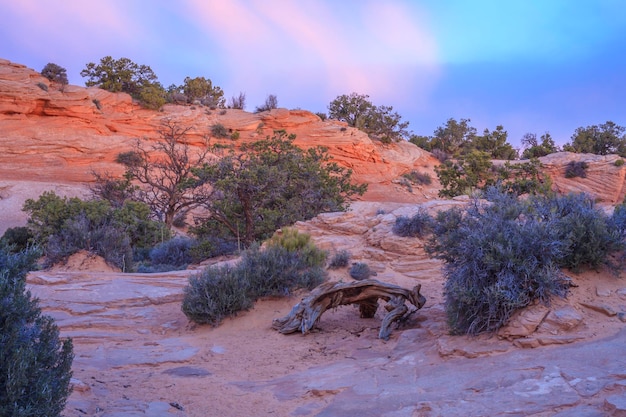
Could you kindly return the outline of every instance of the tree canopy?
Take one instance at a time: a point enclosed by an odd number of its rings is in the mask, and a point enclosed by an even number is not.
[[[389,143],[403,139],[408,137],[408,122],[403,122],[401,117],[398,113],[393,111],[393,107],[389,106],[376,106],[369,100],[369,96],[356,93],[350,93],[352,94],[339,96],[329,104],[329,118],[346,122],[349,126],[357,128],[365,132],[371,137],[375,138],[385,143]]]
[[[42,76],[53,82],[63,85],[67,85],[68,83],[67,73],[66,69],[56,64],[52,63],[47,63],[44,67],[41,72]]]
[[[243,146],[240,153],[231,152],[218,161],[206,163],[195,171],[201,183],[210,184],[214,194],[202,204],[208,213],[200,229],[219,232],[237,239],[247,247],[255,241],[267,238],[281,227],[303,220],[307,220],[322,212],[341,211],[346,209],[350,198],[354,195],[363,195],[367,186],[350,184],[352,171],[340,167],[332,161],[325,148],[319,147],[303,150],[294,144],[295,135],[289,135],[283,130],[275,132],[274,136]]]
[[[603,124],[577,128],[571,138],[571,141],[563,146],[564,151],[579,153],[591,153],[599,155],[617,154],[626,158],[626,128],[616,124],[610,120]]]
[[[156,75],[148,65],[139,65],[127,58],[114,59],[110,56],[106,56],[101,59],[99,64],[93,63],[88,63],[84,69],[80,73],[82,77],[87,77],[86,86],[96,86],[111,92],[124,92],[129,94],[134,98],[145,104],[150,108],[158,108],[165,103],[165,90],[159,82]]]

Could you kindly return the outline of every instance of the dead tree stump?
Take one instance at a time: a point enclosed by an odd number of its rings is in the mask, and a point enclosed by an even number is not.
[[[372,279],[362,281],[348,282],[329,282],[321,284],[294,306],[287,316],[273,320],[272,327],[284,334],[293,333],[299,330],[304,334],[308,333],[316,324],[325,311],[342,305],[358,304],[361,317],[368,318],[374,317],[378,306],[378,298],[387,301],[385,307],[388,312],[383,320],[379,334],[379,338],[386,340],[390,337],[392,323],[407,317],[416,310],[422,308],[426,301],[425,297],[420,294],[421,284],[417,285],[411,290]],[[405,304],[406,300],[416,308],[410,308]]]

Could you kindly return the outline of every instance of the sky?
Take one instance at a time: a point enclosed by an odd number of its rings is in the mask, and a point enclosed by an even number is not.
[[[509,142],[517,148],[524,133],[550,134],[559,145],[569,142],[575,129],[611,121],[626,127],[626,2],[620,0],[209,0],[0,0],[0,57],[40,71],[49,61],[66,68],[70,84],[83,86],[86,80],[79,75],[89,62],[98,63],[104,56],[125,57],[136,63],[150,66],[163,86],[183,84],[184,77],[205,77],[224,90],[227,99],[245,92],[248,112],[264,102],[269,93],[277,96],[279,107],[327,112],[329,103],[340,95],[353,93],[366,94],[374,105],[392,106],[409,124],[409,130],[418,135],[430,135],[449,119],[469,119],[479,133],[502,125],[509,135]]]

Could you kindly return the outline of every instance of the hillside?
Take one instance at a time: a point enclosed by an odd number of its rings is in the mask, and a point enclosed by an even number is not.
[[[626,414],[626,362],[623,354],[626,341],[626,282],[604,270],[570,275],[576,285],[566,299],[555,300],[550,306],[536,305],[520,313],[496,335],[473,337],[448,335],[443,304],[441,262],[428,258],[419,239],[397,237],[390,231],[397,217],[411,215],[421,206],[432,213],[467,201],[437,199],[436,158],[408,142],[383,145],[338,121],[323,121],[308,111],[279,109],[257,115],[238,110],[212,111],[204,107],[166,105],[160,113],[140,108],[126,94],[114,94],[95,88],[67,86],[62,93],[32,69],[0,59],[0,230],[24,224],[23,201],[51,189],[62,195],[87,195],[93,171],[120,173],[122,168],[113,161],[118,153],[129,149],[134,139],[153,140],[162,121],[168,119],[192,127],[191,141],[197,145],[215,122],[241,134],[235,145],[270,135],[275,128],[297,134],[296,144],[305,147],[324,145],[338,163],[353,170],[355,181],[369,183],[369,191],[345,213],[325,213],[296,227],[309,233],[320,247],[330,251],[349,250],[355,262],[368,262],[380,280],[408,287],[420,282],[428,303],[385,342],[376,338],[383,311],[373,319],[361,319],[351,306],[325,313],[318,330],[307,335],[284,336],[270,329],[272,319],[285,315],[303,294],[281,299],[263,299],[249,310],[215,328],[190,324],[180,310],[181,292],[193,270],[156,274],[120,274],[90,255],[78,254],[64,266],[29,274],[29,288],[60,326],[62,335],[74,338],[74,390],[66,409],[66,416],[249,416],[452,416],[597,416]],[[608,208],[624,199],[626,167],[613,164],[619,157],[559,153],[540,159],[558,192],[587,191]],[[410,189],[398,183],[401,175],[414,169],[432,174],[433,185]],[[571,160],[588,162],[587,178],[566,179],[563,172]],[[332,272],[332,280],[349,280],[346,269]]]

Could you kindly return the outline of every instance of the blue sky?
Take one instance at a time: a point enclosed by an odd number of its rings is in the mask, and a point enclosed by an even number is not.
[[[353,93],[368,94],[373,104],[394,106],[415,134],[429,135],[449,118],[469,118],[479,132],[501,125],[509,132],[509,142],[518,147],[522,134],[550,132],[559,145],[568,141],[576,128],[611,121],[626,126],[626,3],[622,0],[404,0],[62,0],[0,0],[0,57],[39,70],[49,61],[67,68],[70,84],[85,85],[80,73],[88,62],[98,62],[103,56],[126,57],[139,64],[150,65],[163,85],[182,84],[184,77],[205,76],[224,89],[227,98],[245,91],[248,111],[263,102],[268,94],[276,94],[280,107],[324,111],[337,95]]]

